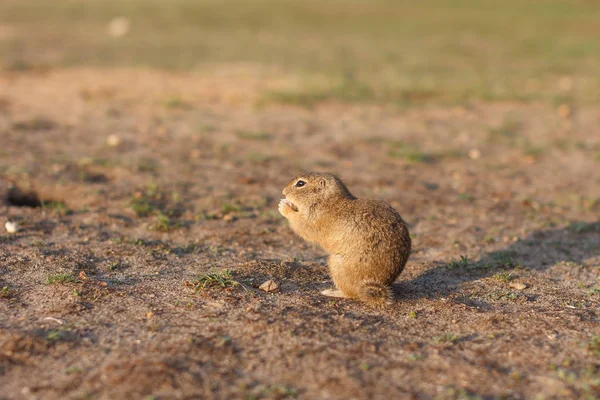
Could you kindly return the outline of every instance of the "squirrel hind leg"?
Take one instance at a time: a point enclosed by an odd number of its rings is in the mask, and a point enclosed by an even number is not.
[[[391,305],[393,300],[393,292],[391,286],[379,283],[371,282],[363,282],[357,290],[358,298],[369,305],[374,307],[381,308]]]

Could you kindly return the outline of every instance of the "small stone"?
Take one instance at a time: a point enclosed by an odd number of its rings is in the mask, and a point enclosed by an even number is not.
[[[122,143],[122,139],[117,135],[116,134],[112,134],[108,136],[106,140],[107,145],[111,146],[112,147],[117,147]]]
[[[160,137],[166,137],[168,134],[168,130],[165,126],[161,125],[156,128],[156,134]]]
[[[462,143],[467,143],[471,141],[471,139],[468,132],[464,131],[463,131],[456,137],[456,141]]]
[[[566,104],[561,104],[557,109],[557,113],[561,118],[565,119],[567,118],[571,115],[571,111],[572,111],[570,106]]]
[[[260,289],[266,292],[274,292],[279,291],[279,285],[273,280],[268,280],[259,286],[259,290]]]
[[[233,221],[234,219],[233,215],[229,214],[225,214],[227,215],[223,216],[223,220],[226,221]]]
[[[116,38],[121,37],[125,35],[129,32],[130,26],[130,20],[125,17],[116,17],[109,22],[107,29],[109,35]]]
[[[193,149],[190,153],[190,157],[194,159],[198,159],[201,158],[202,154],[200,150],[198,149]]]
[[[88,280],[87,274],[86,274],[84,270],[81,270],[81,271],[78,276],[78,280],[82,282],[84,282]]]
[[[527,288],[527,285],[522,283],[517,282],[513,282],[509,284],[510,287],[516,290],[523,290]]]
[[[566,92],[570,91],[574,88],[574,83],[573,79],[569,76],[563,76],[559,81],[559,87],[561,91]]]
[[[477,149],[470,149],[468,153],[469,158],[476,160],[480,158],[481,156],[481,151]]]
[[[251,184],[256,183],[256,180],[254,178],[248,177],[241,177],[236,181],[240,184]]]
[[[16,222],[8,221],[5,223],[5,227],[7,231],[7,232],[12,234],[17,232],[19,228],[18,224]]]

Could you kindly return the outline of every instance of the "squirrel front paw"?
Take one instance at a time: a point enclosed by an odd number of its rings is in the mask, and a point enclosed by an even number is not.
[[[293,205],[289,200],[285,199],[281,199],[278,205],[278,210],[280,214],[287,218],[287,216],[291,213],[296,211],[294,206]]]

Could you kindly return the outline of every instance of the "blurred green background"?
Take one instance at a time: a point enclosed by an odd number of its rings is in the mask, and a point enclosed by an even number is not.
[[[329,98],[345,101],[415,104],[430,103],[450,104],[476,100],[492,101],[507,100],[588,103],[600,100],[600,2],[593,0],[398,0],[122,0],[1,0],[0,5],[0,68],[12,71],[85,65],[108,67],[139,66],[190,71],[209,64],[248,62],[278,68],[302,78],[304,85],[300,90],[272,93],[279,101],[306,104]]]

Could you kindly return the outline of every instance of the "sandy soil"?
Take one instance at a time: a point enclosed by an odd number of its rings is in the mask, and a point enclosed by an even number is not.
[[[392,106],[325,104],[307,109],[262,102],[263,94],[286,79],[232,66],[186,76],[140,70],[55,70],[0,74],[0,222],[15,221],[21,228],[14,234],[0,234],[0,399],[125,398],[374,399],[411,398],[600,398],[600,108],[506,103],[400,109]],[[356,196],[385,199],[409,222],[415,250],[396,285],[397,298],[392,308],[378,312],[356,302],[323,297],[318,292],[330,285],[324,252],[296,237],[276,211],[281,189],[294,174],[307,169],[338,173]],[[281,285],[278,293],[265,293],[257,287],[269,278]]]

